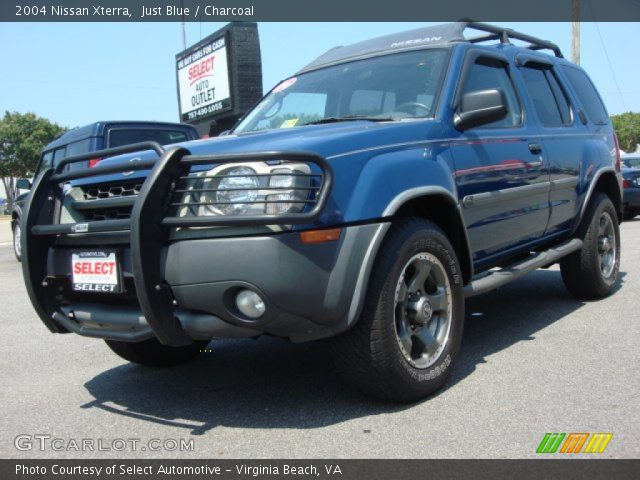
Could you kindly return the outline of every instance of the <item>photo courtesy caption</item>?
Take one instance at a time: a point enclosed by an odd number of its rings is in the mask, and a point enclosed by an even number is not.
[[[36,475],[44,475],[48,473],[55,475],[79,475],[100,477],[104,470],[104,475],[180,475],[184,474],[193,475],[222,475],[233,471],[229,469],[224,470],[219,466],[213,466],[205,464],[197,466],[178,466],[160,465],[155,469],[150,465],[143,466],[135,465],[114,464],[106,467],[100,466],[60,465],[54,464],[49,472],[46,466],[29,466],[17,464],[15,468],[15,474],[23,476]],[[247,476],[271,475],[312,476],[320,476],[320,469],[315,465],[254,465],[236,464],[235,469],[235,474]],[[338,464],[324,464],[324,473],[328,475],[342,475],[342,470]]]

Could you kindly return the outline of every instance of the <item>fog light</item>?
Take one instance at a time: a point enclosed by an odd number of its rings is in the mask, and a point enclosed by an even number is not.
[[[264,302],[260,296],[252,290],[244,289],[237,294],[235,301],[238,310],[244,315],[250,318],[255,319],[259,318],[265,313],[266,307]]]

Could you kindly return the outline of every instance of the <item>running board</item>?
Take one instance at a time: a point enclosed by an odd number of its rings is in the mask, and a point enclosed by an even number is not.
[[[542,252],[537,253],[532,255],[526,259],[472,281],[465,287],[464,291],[466,299],[498,288],[512,281],[517,279],[534,270],[551,264],[556,262],[562,258],[580,249],[583,244],[582,240],[576,239],[571,240]]]

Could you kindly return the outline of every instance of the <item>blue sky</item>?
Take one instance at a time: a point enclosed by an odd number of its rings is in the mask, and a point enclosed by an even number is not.
[[[180,23],[2,23],[0,29],[0,111],[33,112],[67,127],[82,125],[98,120],[127,119],[178,121],[174,55],[182,49]],[[260,23],[259,28],[262,49],[264,90],[268,90],[276,83],[333,46],[346,44],[384,34],[429,25],[425,23]],[[638,59],[639,23],[582,23],[581,65],[587,70],[601,93],[610,112],[640,111],[640,63]],[[503,25],[554,41],[570,57],[571,27],[569,23],[513,23]],[[187,44],[192,44],[221,27],[222,23],[187,23]]]

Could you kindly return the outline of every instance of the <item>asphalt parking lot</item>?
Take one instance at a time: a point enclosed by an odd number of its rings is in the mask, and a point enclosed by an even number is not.
[[[545,432],[613,432],[612,440],[603,456],[637,458],[640,454],[640,271],[640,219],[621,225],[623,242],[620,289],[610,298],[589,304],[577,301],[567,294],[556,267],[536,272],[500,290],[468,302],[465,337],[458,363],[444,390],[419,404],[405,405],[383,403],[360,395],[337,377],[324,342],[298,345],[275,339],[216,341],[193,363],[172,369],[152,370],[124,363],[99,340],[49,333],[33,313],[24,288],[20,266],[13,257],[8,235],[0,236],[0,386],[0,458],[102,458],[106,457],[265,458],[371,458],[454,457],[505,458],[536,457],[535,451]],[[192,451],[153,451],[145,446],[153,439],[192,441]],[[111,450],[77,452],[72,441],[92,439]],[[58,449],[40,450],[34,434],[60,438]],[[33,439],[31,449],[17,450],[14,439],[21,434]],[[121,451],[118,439],[127,440],[128,448]],[[131,440],[139,440],[135,451],[130,450]]]

